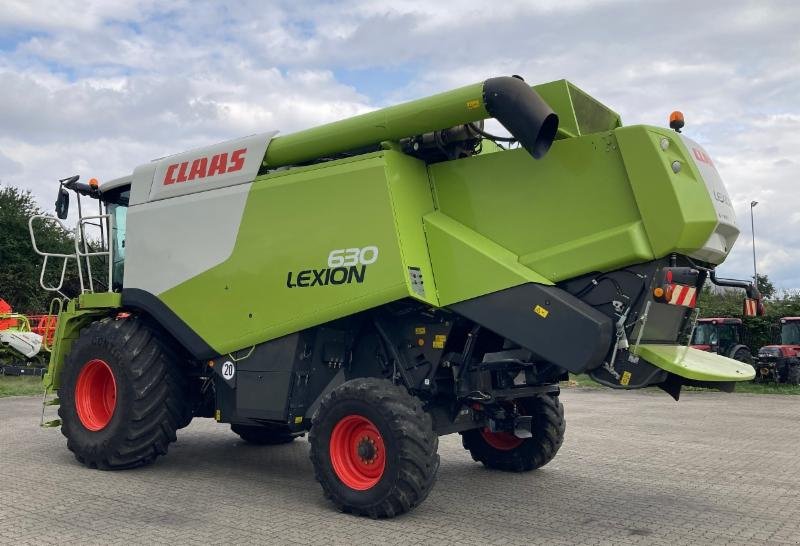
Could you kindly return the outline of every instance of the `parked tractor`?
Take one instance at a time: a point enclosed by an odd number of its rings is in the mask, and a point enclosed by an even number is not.
[[[56,216],[66,219],[71,195],[77,194],[79,211],[74,254],[50,254],[36,247],[35,224],[54,217],[31,218],[33,245],[45,259],[77,264],[82,293],[62,310],[45,387],[58,391],[60,427],[78,461],[94,469],[125,469],[154,462],[194,417],[212,417],[252,444],[282,444],[309,432],[311,460],[324,494],[342,511],[378,518],[399,515],[422,503],[433,487],[439,465],[438,437],[457,432],[474,459],[489,468],[518,473],[542,467],[554,458],[562,445],[566,425],[558,385],[570,373],[585,373],[615,390],[658,386],[678,400],[683,384],[730,390],[755,376],[751,365],[677,344],[691,329],[696,298],[672,295],[695,293],[727,255],[739,234],[731,201],[707,151],[683,134],[652,126],[623,126],[617,114],[565,80],[530,87],[518,77],[501,77],[285,136],[267,132],[155,160],[103,185],[81,183],[77,176],[61,180]],[[494,117],[511,135],[503,137],[486,132],[482,121]],[[83,215],[80,198],[95,199],[100,213]],[[96,238],[85,235],[91,223],[101,228]]]
[[[55,334],[56,316],[52,315],[41,315],[27,316],[13,312],[11,306],[4,300],[0,298],[0,375],[43,375],[46,370],[50,354],[49,350]]]
[[[744,343],[745,335],[742,319],[737,318],[700,318],[697,322],[690,345],[696,349],[716,353],[745,363],[752,364],[752,356],[750,348]]]
[[[779,324],[780,329],[778,337],[778,344],[764,346],[759,349],[757,361],[755,365],[757,371],[755,381],[763,382],[787,383],[793,385],[800,385],[800,317],[785,317],[780,319]]]

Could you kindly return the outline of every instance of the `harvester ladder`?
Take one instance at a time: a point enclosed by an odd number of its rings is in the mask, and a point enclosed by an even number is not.
[[[55,331],[57,327],[57,323],[58,317],[63,310],[65,300],[57,297],[51,300],[48,309],[48,315],[45,321],[43,333],[43,347],[49,352],[53,351],[50,342],[54,337]]]
[[[52,417],[52,409],[50,415],[47,414],[48,408],[56,407],[60,405],[60,401],[57,396],[57,394],[52,392],[49,387],[45,387],[42,398],[42,410],[39,424],[42,427],[56,427],[61,425],[61,420],[57,416],[46,421],[44,419]]]

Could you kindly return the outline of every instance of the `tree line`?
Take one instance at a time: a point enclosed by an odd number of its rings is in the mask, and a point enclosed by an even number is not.
[[[41,289],[39,281],[44,259],[33,250],[29,233],[28,222],[32,216],[44,213],[38,205],[30,191],[26,191],[13,187],[0,185],[0,299],[6,300],[16,312],[27,314],[42,314],[47,312],[51,300],[58,294]],[[37,244],[42,251],[69,254],[74,253],[74,240],[71,233],[62,229],[55,222],[38,222],[36,226]],[[76,296],[79,292],[79,282],[74,260],[70,260],[63,291],[67,296]],[[50,285],[58,284],[61,272],[61,260],[51,259],[44,280]]]

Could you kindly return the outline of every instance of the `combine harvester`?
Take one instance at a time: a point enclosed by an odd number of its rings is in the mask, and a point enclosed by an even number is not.
[[[570,373],[588,373],[603,385],[621,390],[658,386],[677,399],[684,384],[730,389],[755,375],[750,365],[678,344],[693,329],[695,297],[673,300],[674,291],[696,292],[728,254],[739,233],[728,194],[708,154],[697,143],[674,131],[648,126],[623,127],[618,115],[565,80],[531,87],[516,77],[500,77],[434,96],[284,136],[272,131],[156,160],[102,186],[63,179],[57,203],[58,217],[66,219],[70,192],[99,199],[101,214],[79,219],[74,255],[39,254],[77,263],[83,292],[62,311],[45,387],[58,390],[61,429],[78,460],[91,468],[122,469],[150,463],[166,450],[193,417],[213,417],[250,443],[281,444],[310,431],[311,460],[325,494],[340,510],[373,517],[392,517],[420,504],[432,489],[439,464],[437,436],[460,432],[465,449],[487,467],[518,472],[545,466],[560,448],[566,430],[558,383]],[[482,124],[494,117],[519,145],[505,150]],[[101,225],[103,248],[88,248],[83,228],[90,223]],[[98,259],[105,260],[105,291],[95,291]]]

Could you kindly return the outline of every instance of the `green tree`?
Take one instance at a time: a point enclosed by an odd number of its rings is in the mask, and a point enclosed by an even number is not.
[[[713,287],[710,283],[706,283],[703,288],[700,296],[698,300],[698,306],[701,313],[701,317],[737,317],[742,315],[743,309],[743,301],[745,294],[743,290]]]
[[[0,298],[5,299],[17,312],[33,314],[46,312],[50,301],[56,294],[42,289],[39,282],[43,258],[34,252],[29,235],[28,221],[31,216],[43,213],[36,203],[32,193],[10,186],[0,186]],[[41,222],[36,224],[37,243],[40,249],[48,252],[69,253],[75,252],[72,235],[51,222]],[[78,291],[77,274],[72,260],[63,291],[69,296],[75,296]],[[57,283],[60,276],[61,260],[51,260],[45,279],[51,283]]]
[[[776,290],[773,284],[769,279],[767,275],[757,274],[757,286],[759,291],[764,298],[769,299],[773,297],[776,293]]]

